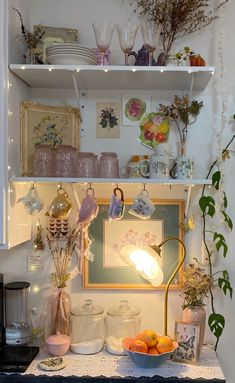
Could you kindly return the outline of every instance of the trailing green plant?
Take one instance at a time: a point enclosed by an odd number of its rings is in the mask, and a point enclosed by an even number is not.
[[[216,193],[212,196],[210,191],[211,189],[207,189],[205,184],[203,187],[201,196],[199,200],[199,204],[202,214],[202,221],[203,241],[207,255],[209,264],[208,275],[212,277],[214,282],[212,286],[209,288],[209,292],[211,308],[211,313],[208,319],[208,324],[211,331],[216,338],[215,349],[216,350],[220,338],[223,332],[225,325],[225,319],[223,315],[217,311],[214,302],[213,288],[216,284],[220,288],[225,295],[229,295],[232,300],[233,289],[230,282],[228,270],[224,270],[213,273],[213,268],[212,261],[213,251],[210,247],[209,240],[214,243],[216,251],[226,258],[228,251],[228,245],[224,236],[220,231],[214,231],[209,228],[209,221],[214,217],[218,210],[215,197],[217,193],[222,191],[223,195],[222,202],[219,207],[219,213],[223,218],[225,226],[227,226],[231,232],[233,228],[233,223],[227,212],[228,202],[226,192],[222,190],[221,183],[222,175],[219,166],[220,160],[224,161],[229,158],[229,148],[235,138],[235,134],[233,136],[221,153],[221,158],[216,159],[211,165],[207,174],[206,179],[210,177],[212,178],[212,190]]]

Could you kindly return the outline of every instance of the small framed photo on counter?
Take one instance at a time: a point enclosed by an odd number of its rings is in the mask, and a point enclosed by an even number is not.
[[[178,347],[175,351],[173,355],[173,360],[176,362],[192,364],[198,364],[199,360],[199,351],[200,353],[199,344],[200,328],[200,324],[196,323],[191,323],[180,321],[175,321],[175,339],[178,343]]]

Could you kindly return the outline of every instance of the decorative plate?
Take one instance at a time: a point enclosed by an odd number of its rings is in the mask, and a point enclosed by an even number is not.
[[[146,104],[142,99],[136,98],[130,98],[126,104],[124,113],[127,118],[131,121],[140,121],[146,111]]]
[[[168,118],[166,118],[164,114],[160,112],[153,112],[148,114],[141,120],[140,127],[140,132],[139,139],[142,144],[150,148],[150,149],[154,149],[158,144],[166,142],[168,138],[170,127]]]
[[[48,358],[44,360],[42,360],[39,364],[40,369],[48,371],[57,371],[62,369],[65,368],[66,364],[62,357],[58,357],[56,358]]]

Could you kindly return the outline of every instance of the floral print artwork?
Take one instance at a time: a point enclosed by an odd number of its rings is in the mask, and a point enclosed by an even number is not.
[[[142,100],[138,98],[132,98],[130,99],[129,99],[125,106],[125,108],[124,112],[126,117],[132,121],[140,121],[144,114],[146,110],[146,103]]]
[[[119,138],[120,136],[120,106],[118,102],[97,102],[96,105],[96,137],[99,138]]]
[[[34,126],[35,142],[35,146],[39,144],[46,144],[52,146],[50,147],[55,147],[63,143],[63,138],[64,134],[69,127],[69,120],[66,115],[62,116],[48,114],[48,115],[43,116],[36,126]]]

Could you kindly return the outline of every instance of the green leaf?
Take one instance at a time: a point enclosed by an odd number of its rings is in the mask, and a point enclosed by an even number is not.
[[[216,171],[212,176],[212,185],[216,188],[214,189],[219,190],[220,183],[221,177],[221,173],[220,171]]]
[[[210,196],[202,196],[199,201],[199,205],[203,213],[203,214],[207,214],[213,217],[215,213],[215,200]]]
[[[227,195],[226,194],[224,190],[223,194],[224,194],[223,202],[225,210],[226,209],[228,205]]]
[[[218,339],[222,334],[225,324],[225,319],[221,314],[211,313],[208,319],[208,324],[210,328],[210,329],[214,336]]]
[[[226,271],[227,270],[223,271],[223,279],[221,276],[218,280],[218,285],[223,291],[225,295],[226,295],[228,291],[231,299],[232,299],[233,289],[230,283],[229,278],[228,272]]]
[[[216,246],[217,251],[219,252],[222,247],[222,249],[224,258],[226,257],[228,249],[228,247],[226,243],[226,241],[223,235],[216,232],[215,231],[213,238],[214,241]]]
[[[233,228],[233,223],[231,219],[225,211],[221,211],[221,212],[224,217],[224,219],[226,223],[230,229],[231,231]]]

